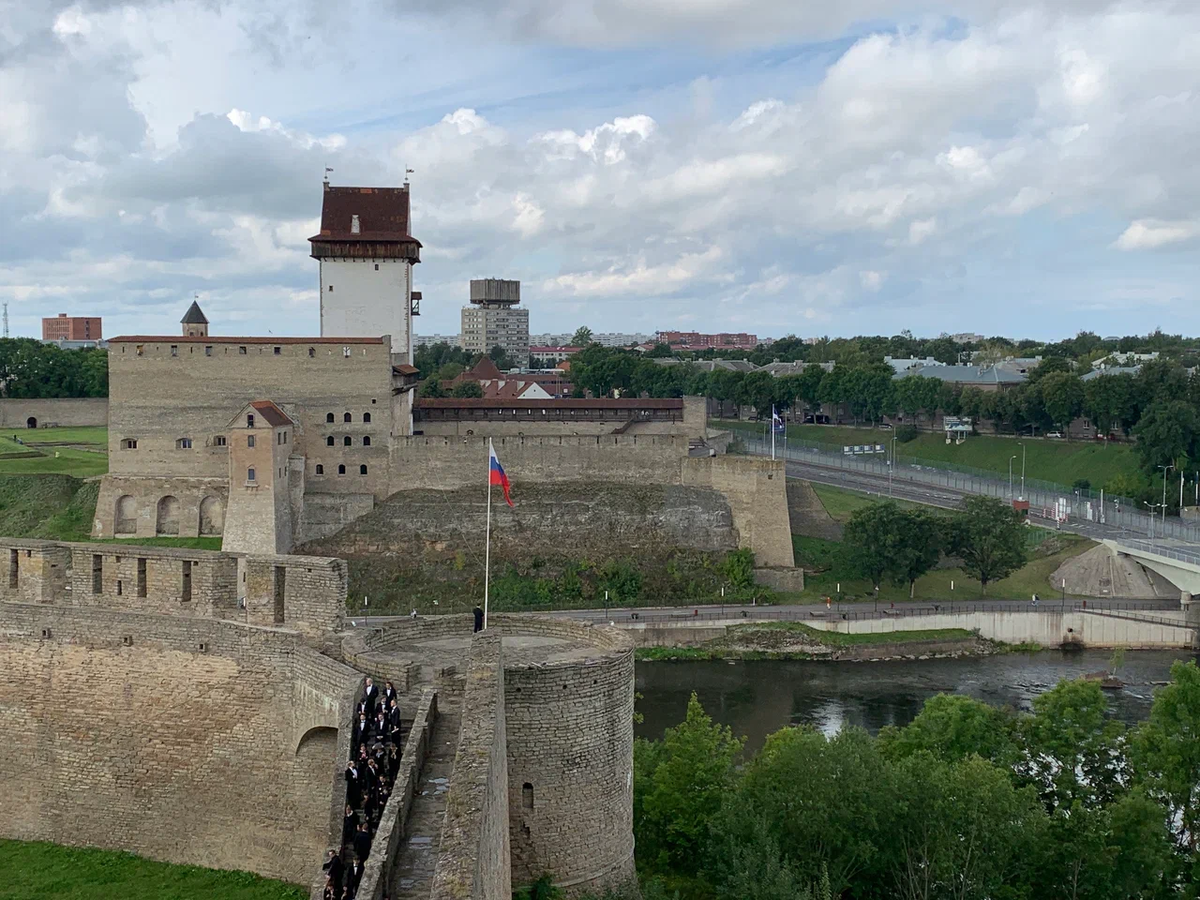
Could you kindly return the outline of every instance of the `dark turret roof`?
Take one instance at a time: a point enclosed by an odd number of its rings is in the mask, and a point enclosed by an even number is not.
[[[208,324],[208,320],[203,313],[197,302],[194,300],[181,320],[181,324]]]

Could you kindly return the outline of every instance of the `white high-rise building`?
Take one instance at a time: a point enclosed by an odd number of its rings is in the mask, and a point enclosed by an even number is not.
[[[419,315],[420,293],[412,291],[413,266],[420,261],[420,242],[410,235],[410,201],[408,184],[398,188],[335,187],[325,182],[320,233],[311,238],[311,256],[319,261],[320,305],[320,333],[322,337],[366,337],[391,336],[392,353],[410,363],[413,350],[412,316]]]

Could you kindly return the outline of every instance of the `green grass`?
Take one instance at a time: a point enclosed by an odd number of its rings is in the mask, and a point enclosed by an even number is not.
[[[1026,477],[1071,486],[1077,479],[1086,478],[1096,490],[1117,475],[1140,477],[1137,457],[1132,444],[1112,444],[1092,441],[1039,438],[1020,438],[1025,446]],[[1015,438],[983,435],[968,437],[963,444],[946,444],[944,434],[923,432],[909,443],[897,444],[897,453],[901,464],[914,457],[933,465],[971,467],[1007,477],[1009,458],[1014,455],[1014,480],[1020,475],[1022,449]],[[887,429],[857,428],[841,426],[788,425],[788,437],[837,446],[871,443],[889,445],[893,432]],[[762,423],[713,420],[713,426],[754,435],[764,434]]]
[[[103,427],[64,427],[0,432],[0,474],[29,475],[63,474],[82,479],[105,474],[108,469],[107,453],[99,451],[107,448],[107,429]],[[49,444],[68,443],[95,449],[80,449],[76,447],[49,446]],[[19,444],[13,441],[14,434],[23,443]]]
[[[47,843],[0,840],[0,900],[154,900],[307,900],[308,891],[300,887],[243,872],[223,871],[155,862],[126,853],[93,849],[71,848]]]
[[[833,519],[842,524],[847,522],[854,511],[887,498],[820,484],[812,482],[812,487],[826,510]],[[904,500],[893,500],[901,508],[923,509],[938,515],[947,512],[938,508]]]
[[[841,646],[906,643],[916,641],[968,640],[978,636],[971,630],[952,628],[872,633],[845,633],[814,628],[799,622],[778,621],[735,626],[730,632],[779,631],[802,634],[815,641],[830,646]]]
[[[774,636],[784,633],[803,636],[809,643],[834,648],[857,646],[880,646],[893,650],[903,645],[924,644],[937,641],[974,641],[978,636],[974,631],[953,628],[854,634],[822,630],[797,622],[770,622],[739,625],[728,628],[725,636],[697,647],[640,647],[634,653],[638,660],[696,660],[809,658],[809,654],[797,651],[771,649],[772,645],[781,646]],[[762,644],[762,648],[750,649],[734,645],[757,642]]]

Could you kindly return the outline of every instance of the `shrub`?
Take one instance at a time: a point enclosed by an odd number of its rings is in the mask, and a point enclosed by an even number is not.
[[[751,587],[754,583],[754,571],[755,559],[753,551],[748,548],[742,548],[728,553],[723,564],[723,574],[731,586],[735,588]]]
[[[917,438],[919,433],[915,425],[909,424],[899,426],[895,430],[895,438],[900,443],[907,443]]]

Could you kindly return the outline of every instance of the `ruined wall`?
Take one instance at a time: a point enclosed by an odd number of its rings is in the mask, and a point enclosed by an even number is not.
[[[0,758],[0,834],[8,838],[122,849],[170,862],[248,870],[293,882],[306,882],[328,839],[339,729],[351,709],[358,674],[306,648],[295,634],[204,619],[88,608],[0,603],[0,727],[6,746]]]
[[[610,435],[593,437],[581,436],[497,437],[493,439],[498,456],[514,486],[525,482],[602,481],[639,484],[679,484],[679,460],[688,453],[688,439],[683,436],[662,436]],[[458,438],[421,436],[402,436],[393,439],[391,492],[424,488],[449,489],[470,485],[486,484],[488,452],[487,438],[475,437]]]
[[[759,566],[793,566],[794,562],[783,461],[741,456],[718,456],[699,458],[687,458],[682,461],[683,484],[707,487],[721,492],[728,498],[733,514],[733,521],[739,535],[739,546],[752,548]]]
[[[36,420],[36,427],[65,426],[106,426],[108,422],[108,398],[48,398],[44,399],[0,399],[0,430],[27,429],[30,417]]]
[[[506,744],[505,682],[499,634],[491,630],[474,635],[467,671],[461,730],[447,800],[447,806],[430,900],[510,900],[512,893],[512,874],[510,866],[509,804]]]

